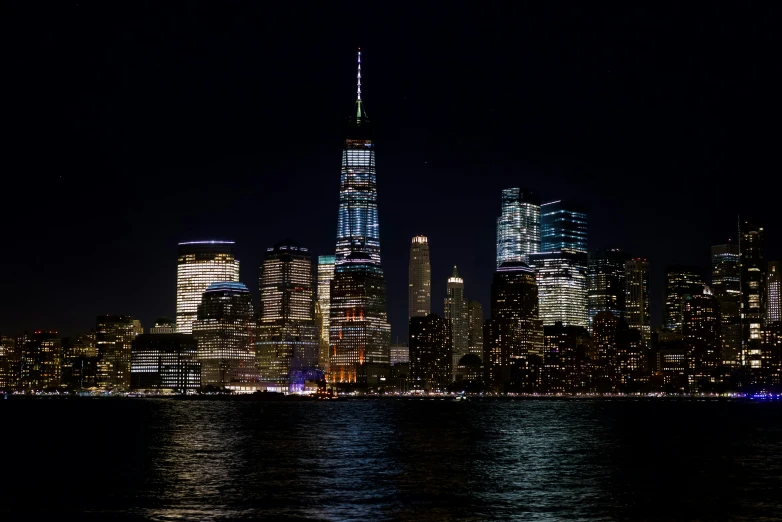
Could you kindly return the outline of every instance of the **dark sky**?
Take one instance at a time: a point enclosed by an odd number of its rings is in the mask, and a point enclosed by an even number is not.
[[[288,1],[289,8],[261,3],[163,4],[83,2],[44,7],[13,1],[4,12],[4,113],[2,305],[0,332],[48,328],[71,334],[93,328],[96,314],[119,313],[139,317],[148,328],[158,315],[175,315],[176,242],[208,238],[236,240],[242,279],[255,294],[263,250],[284,238],[292,238],[318,254],[333,253],[336,231],[342,123],[353,109],[356,47],[363,50],[363,99],[376,130],[381,242],[393,336],[406,338],[407,270],[410,237],[423,233],[431,239],[433,310],[441,313],[446,279],[455,263],[466,282],[466,294],[488,307],[500,189],[519,185],[537,192],[543,200],[570,199],[589,205],[589,247],[617,247],[650,260],[653,272],[653,323],[659,323],[664,265],[683,262],[708,267],[710,245],[736,238],[737,214],[751,213],[766,225],[769,257],[782,258],[778,179],[780,133],[779,10],[770,3],[634,6],[546,3],[511,7],[483,3],[403,8],[397,3],[324,3],[318,8]]]

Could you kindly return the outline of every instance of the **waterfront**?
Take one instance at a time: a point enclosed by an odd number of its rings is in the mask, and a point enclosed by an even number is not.
[[[84,399],[80,400],[12,400],[1,403],[6,454],[26,459],[7,479],[0,495],[0,513],[36,515],[78,514],[81,520],[477,520],[778,520],[782,513],[782,404],[745,401],[591,400],[452,401],[442,400],[360,400],[273,402]]]

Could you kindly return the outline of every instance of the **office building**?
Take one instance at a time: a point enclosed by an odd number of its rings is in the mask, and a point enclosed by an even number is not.
[[[750,219],[740,219],[740,241],[739,245],[740,261],[740,269],[742,328],[742,365],[752,368],[761,368],[760,345],[761,329],[766,318],[766,273],[768,266],[765,256],[765,240],[763,227]]]
[[[529,255],[530,265],[536,271],[539,305],[539,318],[544,326],[550,326],[560,322],[565,326],[575,326],[584,327],[588,326],[587,315],[587,279],[586,275],[587,253],[567,249],[557,251],[533,253]]]
[[[318,365],[319,343],[319,333],[315,320],[315,290],[313,276],[312,258],[307,249],[287,240],[267,249],[264,259],[259,283],[260,299],[256,345],[257,360],[261,379],[279,384],[303,385],[292,380],[293,375],[315,369]]]
[[[177,333],[192,334],[192,323],[196,318],[198,308],[202,300],[202,294],[211,283],[227,281],[239,282],[239,262],[235,257],[234,241],[193,241],[178,244],[177,282],[176,297],[177,301],[176,310]]]
[[[228,384],[238,382],[251,382],[258,379],[255,352],[252,342],[254,326],[252,299],[248,289],[243,283],[227,281],[212,283],[203,293],[202,300],[199,306],[196,320],[193,324],[193,335],[198,345],[198,359],[201,363],[201,377],[202,385],[223,388]]]
[[[130,389],[152,392],[166,392],[185,393],[197,391],[201,386],[201,364],[198,358],[198,344],[192,335],[159,331],[164,328],[168,329],[174,326],[165,321],[163,326],[156,326],[158,332],[136,336],[132,343]]]
[[[173,319],[166,317],[158,317],[153,327],[150,328],[149,333],[152,334],[171,334],[176,333],[176,323]]]
[[[49,390],[60,387],[61,379],[62,347],[57,331],[34,331],[21,346],[20,353],[20,377],[22,390],[29,391],[40,391]]]
[[[412,390],[431,392],[439,392],[446,391],[448,386],[452,381],[452,352],[448,332],[448,322],[434,313],[424,317],[411,317],[409,325],[409,385]]]
[[[431,313],[431,271],[428,240],[426,236],[414,236],[411,243],[409,267],[409,294],[408,299],[409,317],[425,317]]]
[[[650,317],[649,269],[647,259],[635,258],[625,262],[625,316],[628,326],[640,331],[645,342],[649,343],[651,334]]]
[[[331,288],[330,321],[330,365],[329,382],[338,385],[380,386],[386,381],[390,366],[389,342],[390,338],[390,327],[387,321],[386,302],[386,285],[380,262],[380,251],[374,142],[372,129],[361,98],[360,80],[361,76],[361,55],[359,51],[358,87],[354,115],[349,120],[342,156],[335,273]]]
[[[599,313],[604,311],[609,312],[619,318],[625,318],[625,295],[626,291],[625,274],[625,263],[630,259],[629,255],[617,249],[609,249],[607,250],[596,250],[589,253],[587,274],[588,314],[590,329],[595,316]]]
[[[529,254],[540,251],[540,214],[541,210],[539,200],[528,191],[517,188],[511,188],[502,190],[502,206],[501,215],[497,220],[496,263],[498,267],[505,262],[521,262],[528,263]]]
[[[741,357],[741,308],[740,257],[738,244],[727,243],[729,244],[711,246],[712,291],[714,296],[719,302],[721,325],[722,364],[731,367],[739,366]]]
[[[719,302],[708,287],[704,287],[702,293],[687,295],[682,299],[682,333],[689,349],[690,369],[690,388],[695,391],[703,390],[715,382],[714,370],[722,363],[721,326]]]
[[[578,252],[587,252],[587,219],[586,208],[582,205],[574,203],[558,201],[541,204],[540,209],[541,235],[541,252],[551,252],[565,250],[570,250]]]
[[[772,261],[768,263],[766,292],[767,308],[767,319],[766,323],[769,324],[782,321],[782,264],[778,261]]]
[[[484,361],[485,382],[490,389],[510,391],[528,391],[532,389],[537,378],[532,360],[533,355],[541,356],[543,349],[543,332],[542,325],[538,318],[538,296],[536,279],[534,270],[522,262],[505,262],[495,272],[491,288],[491,315],[485,326],[484,333]]]
[[[588,378],[585,343],[589,336],[588,332],[584,326],[566,326],[559,322],[552,325],[544,326],[544,361],[542,373],[542,383],[543,390],[549,393],[570,393],[587,391]]]
[[[476,355],[482,360],[484,354],[483,339],[483,333],[484,319],[482,305],[477,300],[470,300],[468,303],[468,352]]]
[[[15,339],[10,336],[0,335],[0,391],[6,392],[15,390],[19,386],[20,356],[16,348]]]
[[[96,325],[95,342],[98,359],[98,366],[97,385],[101,388],[123,391],[130,388],[130,365],[132,341],[139,335],[143,333],[143,329],[139,320],[134,319],[130,316],[120,315],[103,315],[96,318]]]
[[[685,297],[689,295],[697,295],[702,293],[704,282],[699,268],[693,266],[675,265],[667,268],[666,273],[666,286],[663,323],[664,328],[670,331],[680,333],[682,332],[682,302]]]
[[[447,293],[444,303],[445,318],[448,328],[449,339],[451,343],[452,363],[451,367],[455,370],[459,360],[468,352],[468,319],[467,302],[464,297],[464,281],[458,274],[457,268],[455,265],[452,275],[447,281]]]
[[[317,276],[318,280],[317,299],[322,317],[322,325],[320,329],[321,338],[327,346],[329,342],[330,308],[330,295],[331,284],[334,278],[335,264],[335,255],[323,255],[318,257],[318,261]]]
[[[404,364],[409,363],[410,357],[409,346],[406,344],[390,344],[390,362],[392,366],[399,364]]]

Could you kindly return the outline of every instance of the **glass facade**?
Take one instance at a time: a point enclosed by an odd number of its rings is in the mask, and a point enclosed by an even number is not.
[[[650,319],[649,274],[649,265],[647,259],[636,258],[625,262],[625,315],[628,326],[640,331],[645,342],[649,343],[651,334]]]
[[[778,261],[773,261],[768,263],[767,280],[767,323],[769,324],[782,321],[782,264]]]
[[[588,309],[589,327],[591,331],[594,318],[600,311],[607,311],[620,318],[625,318],[625,264],[629,259],[629,255],[617,249],[609,249],[589,252],[587,275]]]
[[[445,318],[448,329],[449,338],[451,345],[452,362],[451,368],[455,371],[459,361],[462,357],[468,353],[468,319],[467,302],[464,297],[464,281],[458,274],[457,268],[455,265],[452,275],[447,281],[447,293],[444,303]]]
[[[196,320],[193,324],[193,335],[198,344],[198,358],[201,363],[202,384],[222,387],[231,382],[250,382],[258,379],[253,342],[253,331],[254,325],[252,299],[247,287],[242,282],[213,282],[203,293]]]
[[[688,295],[694,295],[701,294],[703,290],[704,284],[699,267],[677,265],[669,267],[666,272],[666,290],[664,316],[663,325],[667,330],[680,333],[682,332],[682,301]]]
[[[431,271],[428,240],[426,236],[416,236],[412,239],[410,252],[409,271],[409,317],[424,317],[430,314],[431,310]]]
[[[565,326],[587,327],[587,296],[586,275],[587,253],[566,249],[561,251],[534,253],[530,255],[530,266],[536,270],[539,305],[539,317],[545,327],[560,322]]]
[[[761,368],[760,342],[763,323],[766,318],[766,302],[765,295],[767,262],[765,260],[765,244],[764,229],[759,224],[747,219],[741,219],[740,224],[740,279],[742,300],[741,305],[742,335],[742,364],[751,368]]]
[[[323,255],[318,257],[318,267],[317,272],[318,282],[317,299],[322,316],[321,339],[328,345],[329,339],[330,291],[335,271],[335,256],[331,255]]]
[[[567,249],[580,252],[587,252],[587,216],[585,207],[578,204],[560,201],[555,201],[540,205],[541,234],[541,252],[549,252]]]
[[[498,267],[505,262],[523,262],[527,263],[529,254],[540,251],[541,238],[540,233],[540,218],[541,208],[538,200],[532,197],[531,193],[518,188],[511,188],[502,190],[502,207],[501,216],[497,218],[496,263]]]
[[[343,146],[334,279],[331,286],[331,299],[329,313],[329,344],[330,358],[329,379],[331,383],[354,383],[373,386],[383,384],[387,379],[390,366],[389,344],[390,334],[386,309],[386,285],[380,262],[380,251],[374,145],[371,127],[360,94],[360,52],[359,55],[359,85],[355,115],[349,119],[346,139]]]
[[[711,268],[712,272],[711,289],[720,306],[722,357],[723,364],[730,366],[739,366],[741,357],[741,295],[740,272],[740,257],[738,244],[727,244],[711,246]]]
[[[223,281],[239,282],[239,261],[235,259],[235,253],[234,242],[226,241],[197,241],[178,244],[177,285],[176,295],[177,302],[176,315],[177,333],[192,334],[192,324],[196,317],[203,293],[211,283]]]
[[[201,387],[201,365],[197,357],[198,353],[196,340],[191,335],[166,332],[168,333],[153,333],[137,336],[132,343],[131,364],[131,390],[170,391],[181,393],[196,391]]]
[[[291,243],[280,244],[267,250],[260,277],[260,308],[256,346],[260,378],[266,381],[272,381],[282,385],[289,384],[295,388],[298,384],[294,377],[300,372],[310,371],[318,367],[319,334],[315,319],[315,299],[312,260],[307,248]]]

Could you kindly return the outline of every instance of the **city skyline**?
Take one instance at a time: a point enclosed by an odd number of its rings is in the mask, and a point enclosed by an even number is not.
[[[679,61],[664,49],[653,57],[641,53],[638,64],[625,63],[626,53],[643,48],[623,29],[617,37],[630,45],[625,52],[598,40],[587,45],[596,54],[579,53],[574,67],[561,65],[561,50],[478,43],[479,61],[457,41],[450,49],[436,45],[436,36],[417,36],[393,50],[365,31],[331,40],[318,49],[301,42],[270,56],[269,68],[291,92],[272,86],[253,92],[235,77],[242,70],[252,75],[259,48],[250,41],[223,70],[208,58],[196,58],[197,67],[183,65],[186,79],[229,76],[210,91],[197,82],[186,83],[166,72],[141,66],[134,53],[162,64],[176,63],[182,51],[170,46],[171,36],[162,36],[162,54],[126,42],[127,25],[115,37],[86,22],[93,14],[73,23],[83,31],[65,48],[82,50],[119,78],[137,78],[145,88],[129,90],[130,82],[109,83],[77,61],[78,87],[90,80],[109,89],[92,97],[75,96],[76,114],[55,150],[64,150],[62,167],[48,169],[36,185],[39,211],[9,232],[10,247],[26,255],[4,261],[8,273],[19,274],[6,285],[11,298],[0,316],[1,333],[50,329],[73,336],[91,328],[96,314],[130,314],[150,326],[158,316],[175,316],[169,297],[176,285],[170,261],[179,242],[207,239],[235,240],[244,280],[257,303],[256,285],[265,247],[290,236],[318,255],[333,254],[335,183],[332,176],[339,123],[350,106],[354,63],[348,57],[358,44],[365,47],[366,91],[378,130],[378,153],[383,165],[379,202],[392,338],[406,339],[406,277],[409,238],[422,233],[432,240],[432,295],[442,296],[449,270],[455,263],[472,289],[469,296],[488,308],[499,191],[511,187],[527,187],[545,202],[560,199],[585,204],[589,211],[589,248],[616,248],[649,261],[652,326],[660,326],[665,266],[696,263],[708,275],[710,246],[737,240],[737,217],[753,210],[767,229],[767,259],[780,259],[780,230],[773,226],[772,194],[741,187],[724,195],[704,180],[754,170],[763,154],[746,154],[750,143],[765,143],[755,130],[718,149],[721,138],[707,127],[715,100],[738,99],[743,89],[771,88],[757,59],[751,58],[747,84],[721,81],[721,66],[707,60],[701,85],[714,95],[693,108],[683,103],[690,88],[652,100],[676,102],[662,110],[668,123],[684,118],[696,140],[682,146],[683,131],[672,125],[663,138],[643,130],[660,117],[644,105],[659,82],[652,77],[649,90],[633,91],[631,79],[646,67],[670,77]],[[82,201],[116,189],[130,171],[135,177],[121,205],[90,205],[90,212],[60,212],[58,201]],[[224,137],[186,116],[191,100],[228,100],[224,112],[207,108],[203,115]],[[530,12],[519,33],[525,42],[550,42],[541,13]],[[61,255],[53,264],[48,252],[67,252],[72,237],[91,237],[82,249],[96,260],[83,264],[79,256]],[[292,213],[284,222],[275,221],[281,210],[272,193],[284,200],[296,197],[307,212]],[[252,127],[268,109],[267,121],[287,131],[261,141]],[[486,80],[461,86],[452,80],[464,67],[489,73]],[[84,46],[98,33],[118,58],[114,63]],[[283,135],[306,120],[308,151]],[[517,70],[526,78],[518,95],[501,79]],[[502,106],[486,107],[477,102],[490,84]],[[643,190],[632,194],[616,189],[626,177],[642,184]],[[406,200],[431,193],[410,220]],[[675,26],[671,37],[684,45],[691,43],[683,26]],[[303,161],[284,177],[284,162],[299,154]],[[202,36],[174,29],[176,37],[203,43]],[[215,44],[217,56],[232,55],[230,44]],[[606,123],[582,108],[584,100],[599,110]],[[24,190],[27,170],[13,162]],[[582,34],[583,28],[567,17],[571,34]],[[96,133],[90,130],[99,127],[129,133]],[[600,17],[587,11],[587,19],[601,25]],[[189,14],[191,21],[206,23],[201,14]],[[115,110],[95,112],[99,102]],[[605,83],[605,94],[588,90]],[[295,55],[297,66],[291,71],[288,58]],[[118,99],[127,100],[128,110],[116,105]],[[252,76],[248,85],[256,87],[260,77]],[[670,68],[657,60],[673,58]],[[236,97],[222,95],[238,87]],[[10,210],[23,210],[15,199]],[[742,121],[734,109],[731,122]],[[252,33],[251,19],[242,26]],[[563,137],[562,127],[575,135]],[[163,85],[172,79],[175,90]]]

